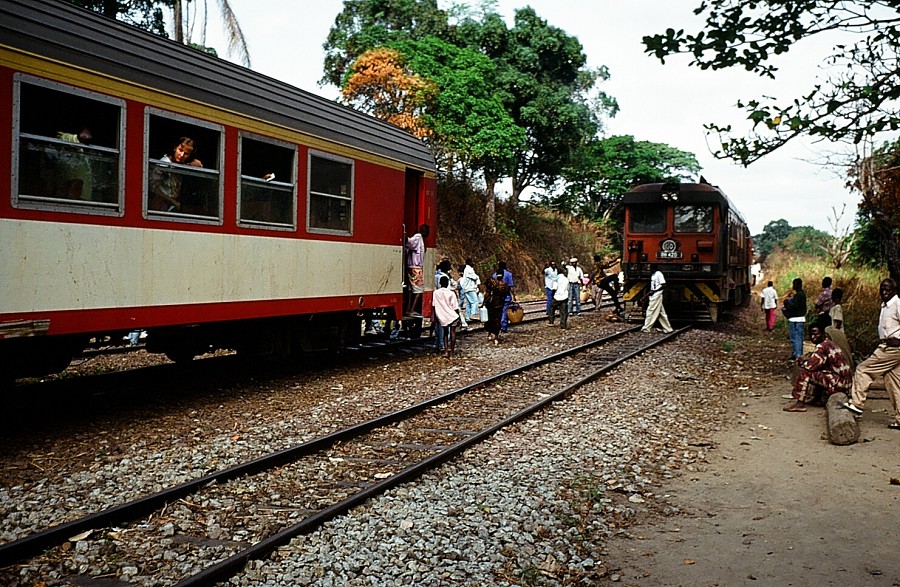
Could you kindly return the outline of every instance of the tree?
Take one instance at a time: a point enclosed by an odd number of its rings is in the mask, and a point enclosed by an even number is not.
[[[596,83],[609,78],[606,68],[588,69],[580,41],[560,29],[550,25],[530,7],[515,11],[515,26],[509,30],[500,16],[494,13],[487,13],[481,23],[467,18],[455,30],[456,43],[481,51],[497,64],[498,75],[495,81],[495,91],[517,125],[526,130],[526,144],[517,154],[511,172],[513,202],[518,201],[527,187],[548,187],[555,184],[564,167],[572,165],[580,148],[597,134],[602,116],[613,116],[618,108],[614,99],[604,93],[596,91]]]
[[[747,165],[801,135],[836,141],[846,140],[858,144],[866,138],[885,131],[897,131],[900,125],[900,4],[892,0],[785,0],[777,2],[759,2],[755,0],[704,0],[693,13],[706,16],[705,29],[693,35],[669,28],[665,33],[644,37],[646,52],[664,61],[670,55],[685,53],[692,56],[691,64],[705,70],[738,67],[775,79],[777,69],[770,61],[775,56],[787,53],[804,39],[825,33],[845,33],[836,39],[831,54],[822,61],[833,67],[831,76],[791,102],[779,105],[774,98],[753,98],[737,103],[753,126],[748,137],[733,137],[731,125],[707,124],[706,129],[719,135],[721,150],[716,154]]]
[[[895,140],[867,153],[863,152],[858,158],[858,162],[850,171],[850,186],[862,195],[862,200],[859,206],[859,214],[867,218],[869,227],[878,235],[891,277],[900,280],[900,140]]]
[[[597,134],[601,116],[614,114],[617,106],[613,99],[595,88],[597,82],[609,76],[605,68],[588,69],[580,42],[559,29],[549,25],[530,8],[516,11],[515,26],[510,30],[504,21],[489,5],[479,20],[466,14],[451,26],[447,12],[439,10],[434,0],[347,0],[343,11],[337,16],[326,43],[325,82],[342,85],[352,61],[367,50],[379,46],[397,47],[398,43],[436,38],[476,54],[487,56],[494,63],[495,73],[490,79],[490,92],[497,100],[476,100],[480,110],[470,110],[471,119],[463,125],[444,125],[445,137],[455,137],[458,143],[472,141],[468,147],[488,145],[488,132],[474,139],[458,133],[482,125],[485,120],[499,122],[494,105],[498,100],[512,121],[489,149],[487,159],[479,157],[469,168],[480,167],[483,171],[488,199],[492,201],[495,184],[506,176],[513,180],[513,200],[517,202],[525,189],[532,186],[550,186],[555,184],[564,166],[570,164],[581,146]],[[470,60],[471,66],[451,68],[457,73],[440,81],[441,96],[457,96],[457,108],[465,94],[460,79],[474,73],[477,81],[479,65]],[[503,154],[511,140],[515,142],[516,128],[524,130],[525,142],[519,142],[512,158]],[[460,121],[465,112],[442,117],[442,122]],[[453,148],[450,154],[475,153],[472,149]],[[422,50],[421,46],[407,55],[408,59]]]
[[[352,63],[366,51],[397,41],[429,37],[446,38],[448,29],[447,14],[438,8],[436,0],[344,0],[344,8],[336,17],[323,46],[325,50],[323,85],[329,83],[340,88]]]
[[[754,247],[758,253],[766,255],[770,254],[787,239],[793,229],[785,219],[778,219],[780,220],[771,221],[764,226],[762,233],[752,237]]]
[[[429,131],[422,116],[428,103],[432,101],[438,90],[435,83],[412,72],[405,64],[404,56],[397,50],[385,47],[380,47],[366,52],[355,61],[349,71],[342,91],[342,95],[346,103],[360,110],[405,129],[421,138],[428,136]]]
[[[167,0],[173,4],[173,29],[176,41],[209,52],[206,46],[206,33],[208,22],[208,5],[207,0]],[[216,0],[220,10],[220,15],[226,35],[228,55],[237,53],[243,65],[249,68],[251,63],[248,47],[238,21],[230,5],[229,0]],[[198,44],[192,41],[194,28],[199,20],[200,38]],[[197,12],[202,4],[202,17],[198,17]],[[215,55],[215,51],[210,51]]]
[[[820,246],[835,269],[840,269],[850,257],[853,250],[854,242],[856,238],[856,233],[851,233],[850,226],[840,227],[840,223],[846,211],[846,205],[845,203],[839,213],[836,208],[832,207],[833,217],[828,220],[832,231]]]
[[[67,0],[71,3],[101,14],[106,17],[119,20],[161,36],[167,37],[163,8],[172,8],[174,0]]]
[[[460,48],[433,37],[420,40],[406,40],[366,52],[351,66],[342,91],[345,100],[351,105],[404,128],[428,140],[442,173],[473,183],[476,174],[497,168],[508,168],[515,152],[524,142],[524,131],[517,127],[498,100],[492,94],[490,81],[495,77],[496,69],[490,59],[467,49]],[[488,204],[487,217],[493,221],[493,207]],[[494,203],[491,196],[487,203]]]
[[[794,227],[791,232],[780,244],[781,248],[786,252],[796,254],[821,258],[825,257],[825,251],[821,244],[827,241],[829,237],[827,233],[809,226],[802,226],[800,227]]]
[[[483,172],[487,169],[508,168],[516,152],[525,142],[525,131],[518,127],[493,92],[491,82],[496,75],[496,68],[493,62],[485,56],[464,48],[460,48],[434,37],[400,42],[396,46],[404,52],[413,71],[433,81],[438,90],[424,115],[427,126],[432,130],[431,141],[439,164],[448,174],[461,176],[472,182],[475,172]]]
[[[880,234],[867,214],[858,208],[856,218],[856,228],[853,233],[856,236],[850,257],[855,263],[871,267],[880,268],[884,266],[884,246]]]
[[[164,37],[168,37],[164,16],[164,9],[171,9],[173,13],[173,33],[176,41],[216,56],[217,52],[212,48],[205,46],[208,20],[207,0],[67,0],[71,3],[101,14],[109,18],[120,20]],[[228,43],[228,53],[237,52],[246,67],[250,67],[250,57],[246,41],[228,0],[217,0]],[[200,35],[199,42],[193,42],[192,37],[198,18],[200,23]],[[197,12],[202,6],[202,17],[197,17]]]
[[[665,182],[677,182],[695,176],[701,169],[694,154],[682,151],[665,144],[634,140],[633,136],[626,135],[591,140],[579,153],[574,165],[566,168],[562,176],[566,184],[561,194],[549,199],[554,208],[564,212],[576,213],[596,221],[616,215],[619,210],[622,197],[633,186],[646,183]]]

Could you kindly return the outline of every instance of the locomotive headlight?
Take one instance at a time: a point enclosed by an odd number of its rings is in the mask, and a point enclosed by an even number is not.
[[[710,265],[702,265],[701,270],[703,272],[711,272],[712,270],[712,266]]]

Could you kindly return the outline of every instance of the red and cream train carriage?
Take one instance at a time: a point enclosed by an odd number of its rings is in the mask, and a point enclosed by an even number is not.
[[[0,179],[0,376],[22,377],[60,370],[91,341],[118,340],[132,329],[146,330],[148,347],[183,360],[217,346],[262,353],[343,343],[359,335],[360,320],[369,315],[401,317],[404,289],[404,241],[422,222],[434,226],[436,176],[433,157],[425,144],[398,128],[238,66],[56,0],[2,0],[0,10]],[[192,138],[200,166],[182,165],[163,157],[182,136]],[[152,179],[160,175],[180,186],[177,205],[159,205]],[[434,229],[425,244],[434,244]]]

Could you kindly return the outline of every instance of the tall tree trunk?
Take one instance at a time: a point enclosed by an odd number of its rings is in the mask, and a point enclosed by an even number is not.
[[[173,7],[173,31],[176,42],[183,44],[184,42],[183,10],[182,0],[175,0]]]
[[[120,10],[117,0],[104,0],[101,9],[101,13],[108,18],[115,19],[118,17]]]
[[[520,199],[525,189],[530,185],[531,181],[527,174],[521,174],[518,167],[514,167],[512,175],[512,193],[511,197],[512,201],[517,207],[520,202]]]
[[[484,176],[486,189],[485,187],[485,216],[487,225],[490,226],[492,232],[496,232],[496,221],[495,188],[498,178],[497,176],[486,171],[485,170]]]

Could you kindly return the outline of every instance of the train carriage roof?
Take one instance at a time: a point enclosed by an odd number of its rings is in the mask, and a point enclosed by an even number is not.
[[[433,156],[425,143],[398,127],[248,69],[164,38],[58,0],[0,0],[0,45],[5,46],[221,108],[404,163],[419,170],[432,171],[436,168]]]
[[[660,204],[662,193],[678,193],[677,203],[689,204],[704,203],[716,204],[729,210],[739,218],[742,223],[747,223],[742,215],[722,190],[717,186],[702,181],[698,183],[659,183],[645,184],[636,186],[624,194],[622,199],[623,205],[644,204]]]

